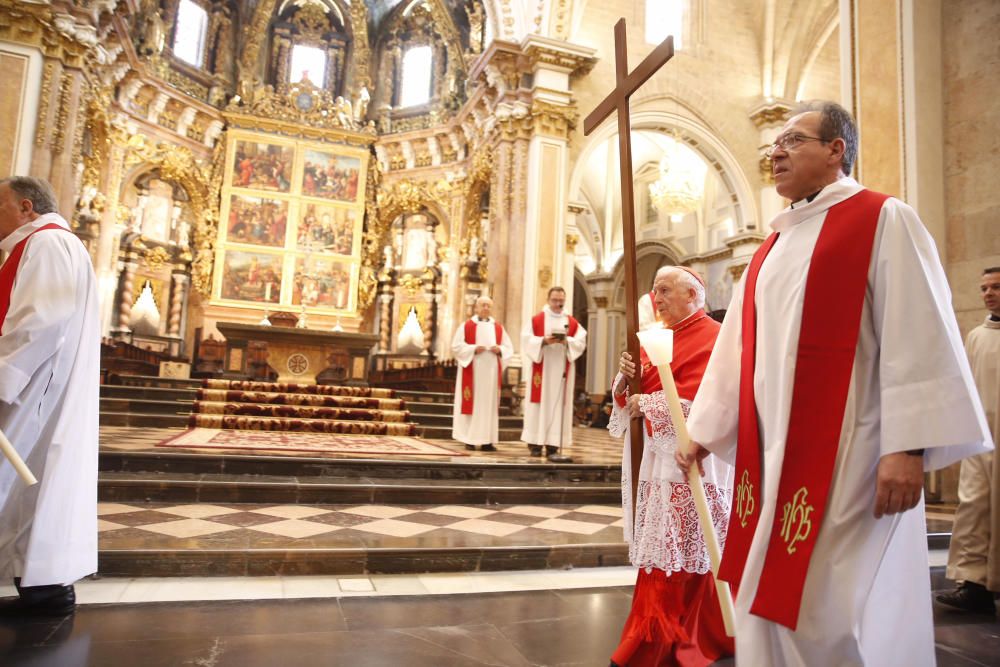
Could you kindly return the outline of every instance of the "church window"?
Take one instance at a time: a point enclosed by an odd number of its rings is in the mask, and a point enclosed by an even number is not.
[[[404,53],[402,64],[401,91],[399,99],[399,107],[405,107],[418,106],[426,103],[430,100],[433,70],[432,65],[433,58],[431,46],[417,46],[409,49]]]
[[[328,55],[324,49],[295,43],[291,51],[291,65],[289,69],[289,83],[296,83],[306,79],[314,85],[320,87],[324,87]]]
[[[674,35],[674,50],[681,50],[683,42],[683,32],[684,2],[680,0],[646,0],[645,29],[646,42],[652,44],[659,44],[669,35]]]
[[[197,67],[202,67],[205,41],[208,25],[208,15],[205,9],[191,0],[179,0],[177,19],[173,49],[174,54],[182,60]]]

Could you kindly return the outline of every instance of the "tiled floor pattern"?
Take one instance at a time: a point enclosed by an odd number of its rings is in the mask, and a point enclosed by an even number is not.
[[[158,443],[182,433],[185,429],[122,427],[115,426],[102,426],[100,430],[101,448],[116,450],[138,451],[179,452],[185,451],[218,454],[226,453],[242,455],[250,454],[337,458],[352,457],[348,455],[333,453],[307,452],[302,453],[260,450],[253,452],[242,450],[156,448]],[[392,455],[391,460],[450,460],[456,462],[548,463],[544,457],[531,457],[526,445],[519,441],[498,443],[496,452],[466,451],[463,444],[450,440],[432,440],[434,444],[453,450],[457,456],[453,458],[412,454]],[[611,437],[605,429],[577,427],[573,429],[573,445],[564,449],[572,457],[575,464],[621,465],[622,442]],[[472,456],[462,456],[467,453]]]
[[[599,505],[314,505],[112,503],[98,503],[100,545],[101,549],[158,548],[259,548],[419,546],[487,546],[622,543],[621,507]]]

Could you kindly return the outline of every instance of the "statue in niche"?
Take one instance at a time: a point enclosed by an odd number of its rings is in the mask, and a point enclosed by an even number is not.
[[[353,126],[353,115],[351,101],[341,96],[335,97],[334,108],[337,120],[341,127],[350,128]]]
[[[484,35],[484,11],[480,3],[476,0],[467,0],[465,7],[470,27],[470,51],[474,54],[478,54],[482,52]]]
[[[139,54],[145,56],[155,56],[160,54],[163,50],[165,43],[166,30],[156,2],[146,2],[140,23]]]
[[[361,85],[358,95],[358,98],[354,107],[354,119],[359,124],[363,123],[367,112],[367,108],[371,98],[367,86]]]
[[[422,220],[413,222],[412,226],[408,224],[404,234],[403,257],[403,269],[418,269],[426,267],[433,256],[428,242],[429,234]]]

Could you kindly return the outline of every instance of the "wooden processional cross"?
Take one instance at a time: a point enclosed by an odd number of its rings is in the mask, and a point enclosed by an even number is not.
[[[628,72],[625,18],[621,18],[614,27],[615,45],[616,87],[584,120],[584,136],[588,135],[613,112],[617,111],[620,160],[621,202],[624,247],[627,338],[627,350],[639,367],[638,316],[638,292],[636,268],[635,221],[629,106],[629,97],[635,92],[674,55],[673,37],[669,36],[647,56],[633,72]],[[642,417],[632,420],[630,431],[632,513],[634,518],[639,475],[643,451],[643,438]],[[630,384],[630,393],[635,396],[642,392],[637,372]]]

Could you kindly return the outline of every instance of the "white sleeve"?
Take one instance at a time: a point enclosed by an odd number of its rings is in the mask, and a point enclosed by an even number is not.
[[[501,328],[502,336],[499,346],[501,350],[500,361],[501,359],[501,368],[506,368],[513,356],[514,352],[512,341],[505,328]]]
[[[25,388],[33,375],[64,344],[66,327],[82,305],[77,298],[79,280],[74,270],[74,262],[64,241],[55,236],[67,232],[53,231],[34,235],[26,244],[11,293],[9,310],[3,323],[0,339],[0,401],[12,403]]]
[[[587,332],[582,325],[578,325],[577,331],[575,335],[567,338],[566,342],[567,346],[566,354],[569,361],[574,361],[582,355],[586,348],[586,340]]]
[[[523,329],[521,338],[522,342],[522,352],[532,363],[541,363],[543,347],[542,345],[543,337],[533,335],[531,320],[527,324]]]
[[[465,328],[464,323],[457,328],[453,338],[451,349],[453,356],[461,367],[467,367],[473,361],[475,354],[475,345],[470,345],[465,342]]]
[[[913,449],[925,449],[925,465],[928,470],[938,469],[966,457],[992,449],[992,441],[961,338],[951,301],[951,293],[933,241],[914,211],[903,202],[889,198],[883,207],[875,250],[872,286],[872,316],[880,351],[879,364],[881,407],[881,455]]]
[[[733,294],[702,380],[693,402],[687,424],[691,439],[731,464],[735,461],[739,406],[739,389],[742,325],[741,319],[745,275],[733,289]]]

